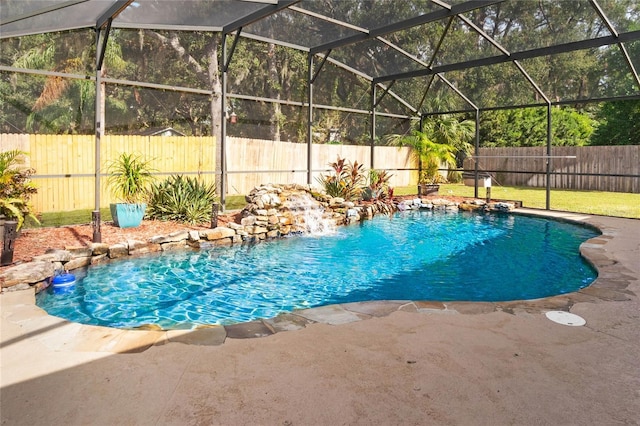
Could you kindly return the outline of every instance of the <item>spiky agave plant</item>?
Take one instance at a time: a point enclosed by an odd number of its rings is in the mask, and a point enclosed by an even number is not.
[[[149,190],[149,194],[147,215],[151,218],[160,220],[181,222],[195,224],[207,222],[210,218],[213,203],[216,198],[216,189],[215,184],[202,182],[197,178],[179,175],[173,175],[160,183],[152,183]]]

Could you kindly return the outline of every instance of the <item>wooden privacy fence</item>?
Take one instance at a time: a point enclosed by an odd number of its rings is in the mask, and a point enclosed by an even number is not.
[[[640,193],[640,145],[620,146],[558,147],[552,147],[551,157],[566,157],[575,156],[575,158],[550,158],[551,169],[550,184],[551,188],[636,193]],[[489,171],[494,178],[496,184],[508,186],[546,187],[546,147],[525,147],[521,148],[480,148],[477,168],[481,171]],[[474,167],[472,160],[465,160],[465,171],[472,171]]]
[[[229,138],[227,152],[228,194],[246,194],[261,183],[294,183],[305,184],[307,180],[307,144],[238,138]],[[317,178],[329,170],[329,163],[335,162],[338,157],[362,164],[369,170],[371,163],[371,146],[312,144],[312,184],[317,185]],[[417,181],[417,172],[403,169],[417,169],[411,158],[409,149],[377,145],[374,149],[374,168],[392,170],[391,186],[406,186]]]
[[[33,204],[36,212],[53,212],[95,208],[95,153],[95,137],[91,135],[38,135],[0,134],[0,151],[19,149],[29,153],[26,165],[35,169],[34,181],[38,188],[38,194],[33,197]],[[228,172],[227,185],[227,194],[246,194],[257,185],[265,183],[306,183],[307,144],[235,138],[228,138],[226,164]],[[123,152],[141,154],[144,158],[149,159],[160,180],[174,173],[200,176],[207,183],[215,180],[215,139],[211,137],[176,137],[121,135],[108,135],[101,138],[101,174],[106,174],[106,165]],[[417,181],[417,172],[403,169],[415,169],[408,148],[385,147],[375,147],[374,166],[379,169],[391,169],[393,176],[391,184],[395,186],[405,186]],[[313,182],[338,156],[370,166],[371,148],[362,146],[332,145],[317,145],[313,144]],[[106,207],[115,200],[106,186],[106,177],[102,176],[100,194],[101,207]]]
[[[95,205],[95,137],[91,135],[0,135],[0,151],[19,149],[29,153],[26,164],[35,169],[34,182],[38,188],[38,193],[32,199],[36,212],[45,212],[68,211],[80,209],[93,209]],[[155,137],[128,135],[112,135],[101,138],[101,173],[105,174],[107,165],[122,152],[141,154],[145,159],[151,160],[151,166],[158,171],[160,177],[175,173],[201,174],[205,181],[212,181],[215,177],[212,171],[215,167],[215,145],[213,137]],[[106,185],[106,177],[102,177],[100,198],[102,208],[115,201]]]
[[[39,192],[33,199],[34,208],[39,212],[65,211],[94,208],[95,139],[93,135],[40,135],[0,134],[0,151],[19,149],[29,153],[26,165],[36,170],[34,180]],[[640,146],[598,146],[594,147],[552,147],[552,157],[574,156],[577,158],[551,158],[551,188],[640,193]],[[238,138],[228,138],[226,161],[228,194],[246,194],[259,185],[265,183],[307,183],[307,144]],[[215,180],[215,139],[211,137],[173,137],[122,135],[108,135],[101,139],[101,173],[106,173],[106,165],[122,152],[138,153],[151,160],[160,180],[174,173],[200,176],[206,183]],[[498,185],[542,187],[546,186],[546,147],[522,148],[481,148],[478,160],[479,171],[490,171]],[[409,148],[375,146],[374,151],[374,168],[392,170],[391,186],[409,186],[417,181],[417,166],[410,156]],[[364,164],[367,169],[371,164],[371,147],[363,146],[313,144],[312,149],[312,183],[317,184],[317,178],[329,169],[328,165],[339,157]],[[105,207],[114,200],[103,177],[101,181],[101,206]],[[473,170],[473,163],[467,159],[465,166],[466,171]]]

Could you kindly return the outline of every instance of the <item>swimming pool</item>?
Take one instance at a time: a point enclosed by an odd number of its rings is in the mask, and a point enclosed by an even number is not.
[[[76,273],[78,283],[73,291],[66,294],[56,294],[50,289],[37,295],[37,304],[50,314],[81,323],[126,328],[155,324],[165,329],[191,328],[199,324],[227,324],[273,317],[283,312],[337,303],[377,300],[498,301],[541,298],[575,291],[589,285],[596,277],[596,272],[579,254],[580,243],[599,234],[592,229],[564,222],[510,214],[486,214],[414,211],[395,214],[391,217],[379,216],[360,224],[340,228],[334,234],[319,237],[299,236],[249,245],[164,253],[93,266]]]

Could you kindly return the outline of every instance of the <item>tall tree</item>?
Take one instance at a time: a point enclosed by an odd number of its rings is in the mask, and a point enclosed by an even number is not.
[[[487,111],[481,114],[480,133],[481,144],[486,147],[527,146],[544,146],[547,142],[547,109],[542,107],[522,108],[510,110]],[[557,146],[580,146],[588,144],[590,137],[594,130],[594,121],[586,114],[569,107],[559,108],[555,106],[552,110],[552,145]]]
[[[629,100],[604,103],[597,116],[600,122],[590,141],[590,145],[640,145],[640,100]]]
[[[158,40],[163,48],[172,50],[174,54],[170,55],[180,61],[181,68],[190,71],[187,75],[191,75],[195,78],[195,82],[187,80],[186,84],[204,87],[214,93],[210,105],[211,133],[219,142],[222,138],[221,130],[222,102],[221,95],[222,91],[221,74],[219,64],[219,49],[221,40],[219,34],[205,33],[179,33],[175,31],[166,32],[146,30],[144,33]],[[165,84],[171,84],[172,77],[162,79]],[[185,73],[181,75],[184,83]],[[190,114],[183,114],[183,116],[190,116]]]

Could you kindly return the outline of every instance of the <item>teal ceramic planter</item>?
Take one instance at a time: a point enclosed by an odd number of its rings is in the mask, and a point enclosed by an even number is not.
[[[140,226],[146,210],[146,204],[142,203],[135,204],[119,203],[114,204],[110,204],[111,215],[115,225],[121,228],[130,228]]]

